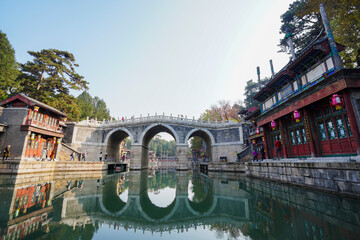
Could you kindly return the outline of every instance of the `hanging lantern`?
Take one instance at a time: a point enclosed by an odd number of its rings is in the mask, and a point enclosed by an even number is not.
[[[36,140],[36,141],[40,141],[41,137],[41,135],[37,135]]]
[[[35,139],[35,133],[33,133],[30,135],[30,139],[33,140]]]
[[[300,112],[297,110],[295,110],[293,114],[294,118],[297,123],[300,122]]]
[[[261,134],[260,133],[260,129],[257,127],[255,132],[256,132],[257,135]]]
[[[273,120],[272,119],[271,124],[272,130],[275,130],[276,126],[276,122]]]
[[[34,106],[34,112],[38,112],[39,111],[39,107],[38,106]]]
[[[54,137],[52,141],[53,144],[57,143],[56,142],[56,137]]]
[[[251,143],[255,144],[256,143],[255,139],[251,141],[253,142]]]
[[[262,141],[264,142],[264,137],[262,137]]]
[[[336,110],[338,110],[342,109],[342,103],[343,105],[341,98],[338,94],[334,94],[331,99],[331,101],[332,105],[336,107]]]
[[[58,138],[57,140],[57,144],[61,144],[61,138]]]
[[[67,120],[66,116],[64,119],[63,117],[63,122],[66,122]]]

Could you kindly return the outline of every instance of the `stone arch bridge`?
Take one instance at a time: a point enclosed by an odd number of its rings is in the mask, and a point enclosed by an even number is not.
[[[100,152],[107,153],[110,160],[117,161],[121,158],[120,153],[120,145],[123,140],[128,137],[131,139],[131,151],[130,170],[148,169],[148,153],[150,140],[157,134],[163,132],[169,133],[174,139],[176,143],[177,170],[183,170],[187,169],[187,159],[186,155],[188,147],[188,140],[192,137],[197,136],[203,139],[206,145],[207,155],[211,161],[216,162],[220,161],[220,157],[227,157],[228,162],[236,162],[235,151],[240,152],[244,147],[244,134],[246,127],[245,123],[240,123],[233,121],[219,121],[215,122],[203,121],[181,117],[177,117],[161,115],[150,116],[111,121],[106,121],[86,120],[76,123],[67,123],[67,128],[65,131],[65,142],[75,149],[80,152],[86,151],[88,153],[87,160],[98,160]]]

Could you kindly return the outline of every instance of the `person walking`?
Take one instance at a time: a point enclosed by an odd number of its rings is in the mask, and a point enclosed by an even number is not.
[[[265,150],[263,145],[260,150],[261,156],[261,160],[262,162],[265,158]]]
[[[75,159],[75,152],[74,151],[70,154],[71,158],[70,161],[76,160]]]
[[[47,150],[45,147],[42,152],[42,156],[41,159],[42,161],[46,161],[47,159]]]
[[[86,159],[86,155],[87,155],[85,150],[82,154],[82,160],[85,161]]]
[[[256,150],[255,148],[252,154],[253,154],[253,162],[255,162],[255,158],[258,163],[258,154]]]
[[[276,159],[277,157],[279,161],[282,157],[281,150],[281,146],[282,146],[281,142],[277,137],[276,140],[274,144],[276,149]],[[279,154],[279,158],[278,156]]]
[[[3,151],[3,160],[2,158],[3,161],[7,160],[10,156],[10,149],[11,145],[8,145]]]
[[[102,161],[103,155],[101,151],[99,155],[99,160]]]
[[[108,153],[106,151],[104,160],[107,161]]]
[[[53,149],[50,155],[50,161],[54,161],[55,155],[55,149]]]

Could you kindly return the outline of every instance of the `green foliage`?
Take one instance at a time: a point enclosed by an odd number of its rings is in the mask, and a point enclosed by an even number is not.
[[[238,113],[241,108],[243,104],[240,100],[231,105],[230,101],[220,100],[217,105],[213,105],[202,114],[200,116],[200,120],[218,121],[227,120],[233,120],[239,122],[241,121],[240,116],[239,118]]]
[[[252,81],[254,80],[250,80],[245,83],[247,84],[245,87],[245,98],[244,102],[245,104],[245,108],[256,107],[258,107],[260,103],[252,98],[259,92],[258,82]],[[261,87],[264,87],[270,80],[269,78],[260,79]]]
[[[20,74],[19,79],[23,92],[29,96],[67,113],[70,119],[75,121],[79,119],[80,111],[77,105],[74,97],[70,94],[70,90],[88,90],[87,82],[75,71],[75,67],[78,67],[74,57],[71,53],[54,49],[44,49],[39,52],[27,51],[34,58],[33,60],[21,65],[22,74]]]
[[[318,35],[323,27],[319,7],[320,3],[323,3],[335,37],[335,41],[347,47],[346,51],[342,52],[341,55],[345,63],[345,67],[353,67],[360,66],[360,0],[339,0],[335,1],[331,0],[297,0],[289,6],[289,10],[281,16],[282,24],[280,31],[282,33],[286,33],[285,31],[286,27],[289,27],[293,34],[293,39],[295,47],[299,52]],[[286,46],[286,41],[285,37],[280,42],[280,46],[284,49]]]
[[[86,91],[83,91],[77,98],[77,105],[79,106],[80,110],[80,120],[86,119],[87,117],[100,120],[107,119],[111,119],[109,109],[107,109],[106,103],[101,99],[97,97],[92,98],[90,94]]]
[[[7,38],[6,34],[0,31],[0,101],[7,99],[11,95],[18,91],[19,85],[17,79],[18,73],[19,75],[18,65],[15,58],[15,52]]]
[[[150,142],[150,143],[149,147],[150,151],[154,151],[156,156],[159,157],[165,154],[169,156],[175,156],[176,154],[176,143],[174,140],[168,141],[160,138],[160,136],[156,135]]]
[[[196,137],[192,137],[190,141],[192,151],[194,151],[199,152],[203,145],[203,143],[202,145],[203,141],[202,138],[195,136]]]

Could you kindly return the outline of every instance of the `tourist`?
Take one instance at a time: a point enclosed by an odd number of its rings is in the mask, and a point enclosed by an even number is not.
[[[99,160],[102,161],[102,160],[103,155],[101,151],[99,155]]]
[[[74,151],[70,154],[71,158],[70,161],[74,161],[73,160],[75,161],[75,152]]]
[[[255,158],[257,162],[258,160],[258,154],[256,150],[255,148],[252,154],[253,154],[253,162],[255,162]]]
[[[67,183],[66,187],[69,192],[71,190],[71,186],[72,180],[68,181],[67,179]]]
[[[78,188],[81,192],[84,186],[83,181],[84,180],[79,180],[78,184]]]
[[[282,157],[281,150],[281,145],[282,145],[280,140],[277,138],[276,139],[276,140],[274,144],[276,149],[276,159],[277,157],[279,161]],[[279,154],[279,158],[278,156]]]
[[[2,158],[3,161],[8,159],[9,156],[10,158],[10,149],[11,145],[8,145],[3,151],[3,160]]]
[[[50,161],[54,161],[55,155],[55,149],[53,149],[50,155]]]
[[[86,155],[87,155],[85,150],[82,154],[82,160],[85,161],[86,159]]]
[[[122,160],[124,163],[125,159],[125,154],[123,154],[122,156]]]
[[[42,152],[42,155],[41,160],[44,161],[47,159],[47,150],[45,147]]]
[[[104,160],[107,161],[107,160],[108,155],[106,151]]]
[[[261,155],[261,160],[262,162],[265,158],[265,151],[264,146],[262,146],[260,151]]]

